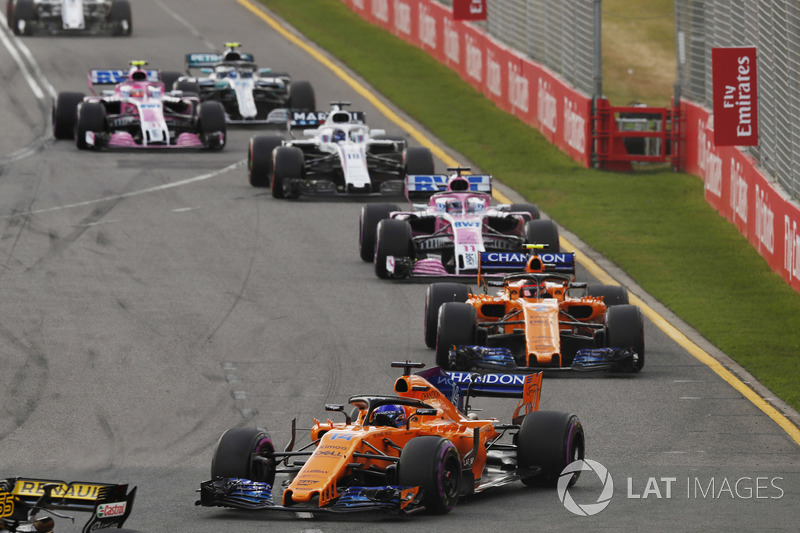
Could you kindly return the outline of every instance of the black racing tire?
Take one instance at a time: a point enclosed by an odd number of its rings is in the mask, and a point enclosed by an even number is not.
[[[179,90],[185,95],[195,95],[199,94],[199,87],[196,81],[194,81],[187,79],[177,79],[174,85],[174,90]]]
[[[221,103],[214,101],[208,101],[206,102],[201,102],[198,107],[198,133],[206,148],[212,150],[223,150],[226,140],[226,127],[225,112]],[[217,133],[222,133],[220,140],[212,142],[208,139],[208,136]]]
[[[53,134],[56,139],[61,140],[71,140],[75,138],[75,131],[77,123],[77,109],[79,104],[83,102],[84,94],[79,92],[60,92],[54,102],[52,112]]]
[[[451,441],[439,436],[421,436],[410,439],[401,452],[397,470],[399,486],[419,486],[422,493],[422,502],[427,512],[434,514],[445,514],[452,510],[458,501],[461,488],[461,462],[457,448]]]
[[[627,289],[621,286],[613,285],[600,285],[595,284],[587,286],[587,296],[603,297],[603,302],[609,307],[616,305],[629,304],[629,297]]]
[[[424,147],[407,147],[404,153],[405,169],[406,175],[432,175],[435,171],[433,156],[430,150]]]
[[[34,19],[35,13],[35,6],[33,0],[14,0],[12,11],[12,28],[15,35],[32,35],[31,21]],[[24,31],[20,31],[19,24],[20,20],[25,22],[25,27]]]
[[[524,228],[526,244],[540,244],[546,246],[538,252],[540,253],[560,253],[559,235],[558,228],[552,220],[537,219],[526,222]]]
[[[165,88],[165,92],[170,92],[175,89],[175,85],[178,80],[183,74],[179,72],[175,71],[164,71],[160,73],[160,78]]]
[[[316,103],[314,90],[310,82],[306,81],[294,81],[290,83],[289,92],[289,108],[311,111],[316,111]]]
[[[96,144],[92,147],[86,143],[86,135],[88,132],[101,133],[107,133],[106,110],[102,103],[96,102],[84,102],[77,107],[77,124],[75,140],[76,144],[79,149],[87,149],[91,148],[98,149],[102,146]]]
[[[7,0],[6,7],[5,15],[7,20],[7,24],[9,29],[13,29],[13,19],[12,19],[14,4],[14,0]]]
[[[250,138],[248,150],[248,180],[251,186],[256,187],[269,187],[273,171],[273,150],[278,147],[282,146],[283,138],[279,136],[271,135],[257,135]]]
[[[473,306],[467,303],[455,302],[446,302],[441,306],[438,314],[437,331],[435,350],[436,364],[446,370],[450,370],[449,353],[452,346],[467,345],[472,345],[476,344],[477,312]]]
[[[638,356],[638,363],[626,369],[638,373],[644,367],[645,359],[644,324],[642,313],[637,306],[629,304],[610,306],[606,312],[604,329],[606,346],[617,348],[631,348]]]
[[[113,0],[111,6],[108,18],[108,20],[112,23],[113,29],[112,31],[114,35],[125,36],[131,35],[133,27],[132,14],[131,6],[129,0]]]
[[[232,428],[223,433],[216,446],[212,460],[211,469],[211,479],[224,478],[241,478],[274,484],[276,464],[271,454],[275,451],[273,444],[268,434],[264,429],[256,428]],[[263,455],[267,461],[253,460],[254,455]]]
[[[536,220],[541,218],[540,213],[538,206],[534,204],[524,203],[516,203],[511,205],[509,211],[514,212],[526,212],[530,214],[532,220]]]
[[[273,151],[274,156],[271,189],[271,195],[275,198],[295,198],[300,194],[292,185],[292,180],[299,180],[303,178],[304,164],[304,159],[302,150],[296,147],[288,146],[282,146]]]
[[[577,416],[568,413],[549,411],[536,411],[526,415],[521,423],[519,432],[516,436],[518,469],[523,483],[528,486],[543,487],[555,487],[562,471],[568,464],[584,458],[585,440],[583,428]],[[567,486],[572,486],[580,476],[580,471],[575,471]],[[542,468],[538,474],[532,476],[526,475],[537,468]]]
[[[446,282],[441,282],[428,285],[425,297],[425,312],[424,334],[426,346],[432,349],[436,349],[436,344],[440,307],[447,302],[457,302],[464,303],[468,300],[470,291],[469,287],[460,283]]]
[[[375,251],[375,271],[377,276],[382,279],[390,278],[390,274],[386,267],[387,257],[391,256],[396,257],[413,257],[412,233],[410,224],[406,220],[384,219],[379,222],[376,230]]]
[[[359,249],[361,259],[366,262],[373,262],[375,258],[375,244],[377,236],[377,226],[381,220],[388,219],[391,212],[398,211],[397,204],[381,203],[379,204],[367,204],[362,207],[359,220]]]

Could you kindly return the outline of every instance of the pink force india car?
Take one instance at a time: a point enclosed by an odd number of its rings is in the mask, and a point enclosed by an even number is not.
[[[362,261],[373,262],[378,278],[461,278],[465,281],[475,279],[480,269],[486,276],[520,268],[512,259],[525,252],[525,244],[539,244],[543,252],[560,252],[558,228],[552,220],[541,219],[538,207],[533,204],[504,204],[493,206],[491,201],[492,175],[465,175],[469,168],[457,167],[448,169],[453,175],[408,175],[405,180],[406,196],[412,205],[410,210],[402,211],[394,204],[367,204],[361,209],[359,242]],[[427,204],[412,203],[419,198],[428,199]]]
[[[165,86],[171,87],[180,76],[179,72],[162,72],[145,68],[146,61],[131,61],[130,70],[94,69],[89,72],[89,86],[92,96],[77,92],[59,92],[53,107],[53,131],[55,139],[74,139],[78,149],[124,148],[183,148],[221,150],[226,141],[225,111],[221,104],[213,101],[201,103],[198,97],[177,91],[165,92]],[[98,94],[94,87],[113,85],[113,89],[104,89]]]

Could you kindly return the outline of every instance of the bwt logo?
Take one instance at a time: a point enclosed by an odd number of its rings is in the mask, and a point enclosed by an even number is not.
[[[526,77],[519,73],[519,66],[509,60],[508,65],[508,75],[509,97],[510,102],[513,107],[520,109],[523,113],[527,113],[529,109],[529,82]]]
[[[549,82],[540,79],[538,89],[537,117],[542,127],[553,133],[556,133],[557,123],[557,102],[555,97],[551,91]]]
[[[372,0],[372,3],[371,3],[373,15],[377,19],[383,22],[388,23],[389,19],[389,7],[388,0]]]
[[[731,157],[730,192],[730,204],[731,208],[735,213],[743,222],[747,223],[747,199],[748,185],[746,181],[742,176],[742,164]]]
[[[437,40],[436,19],[429,14],[429,8],[421,4],[419,14],[419,37],[421,42],[432,49],[437,49]]]
[[[502,97],[502,82],[501,65],[494,58],[493,53],[489,52],[487,54],[487,87],[491,93],[498,97]]]
[[[405,34],[411,34],[411,9],[408,4],[399,0],[394,0],[394,24],[398,31]]]
[[[478,222],[468,221],[456,221],[454,224],[455,228],[478,228],[482,227],[482,223]]]
[[[483,58],[481,49],[475,45],[475,38],[469,34],[465,34],[466,60],[466,68],[468,76],[477,81],[482,83],[483,75]]]
[[[460,54],[459,33],[454,27],[453,22],[448,19],[444,19],[445,53],[446,57],[455,64],[460,64]]]

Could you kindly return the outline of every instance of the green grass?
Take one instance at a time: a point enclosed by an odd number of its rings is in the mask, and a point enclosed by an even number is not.
[[[450,71],[419,50],[362,21],[341,2],[328,0],[262,0],[264,4],[369,81],[376,89],[481,168],[529,198],[561,224],[629,273],[638,283],[756,376],[759,380],[796,409],[800,408],[800,297],[764,261],[734,227],[715,212],[703,199],[703,183],[698,177],[667,171],[640,171],[629,174],[585,170],[551,145],[536,131],[502,111]],[[658,354],[650,352],[649,361],[657,361]]]

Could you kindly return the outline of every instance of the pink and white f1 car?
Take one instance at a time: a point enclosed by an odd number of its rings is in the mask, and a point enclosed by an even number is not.
[[[53,107],[53,131],[56,139],[74,139],[79,149],[122,148],[189,148],[219,150],[224,147],[226,139],[225,113],[221,103],[212,101],[201,103],[197,96],[186,95],[177,91],[166,93],[165,86],[171,86],[181,73],[145,69],[146,61],[132,61],[130,70],[96,69],[89,72],[89,86],[92,97],[76,92],[60,92]],[[114,85],[114,89],[107,89],[97,93],[94,86]]]
[[[520,268],[517,256],[526,255],[524,244],[539,244],[546,253],[560,251],[558,229],[551,220],[540,219],[538,207],[532,204],[515,204],[491,205],[492,176],[488,175],[463,175],[469,168],[448,168],[454,175],[408,175],[406,179],[406,196],[412,204],[412,210],[400,211],[395,204],[367,204],[362,209],[360,219],[360,255],[365,262],[374,261],[376,275],[381,278],[452,277],[475,278],[480,268],[484,275],[491,272],[499,273]],[[428,204],[413,204],[413,199],[428,197]]]

